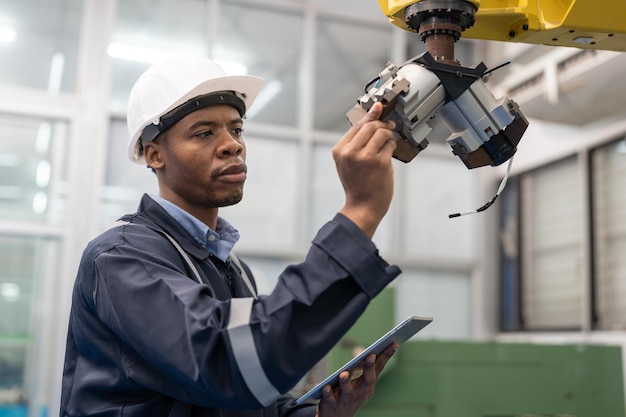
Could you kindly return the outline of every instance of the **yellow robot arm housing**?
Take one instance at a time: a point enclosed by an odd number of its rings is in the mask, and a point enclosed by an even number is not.
[[[474,25],[463,31],[463,37],[477,39],[572,47],[603,50],[626,51],[626,0],[606,0],[601,2],[597,0],[455,0],[451,2],[460,2],[470,3],[477,7]],[[420,2],[415,0],[378,0],[382,11],[394,25],[406,30],[415,31],[406,24],[405,8]]]

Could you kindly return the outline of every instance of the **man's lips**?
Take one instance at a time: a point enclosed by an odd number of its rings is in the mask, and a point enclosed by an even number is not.
[[[218,173],[217,177],[224,180],[236,182],[242,181],[246,179],[247,168],[245,164],[235,164],[237,165],[232,165],[222,170]]]

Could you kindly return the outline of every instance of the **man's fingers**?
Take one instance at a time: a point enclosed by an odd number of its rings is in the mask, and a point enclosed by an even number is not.
[[[377,359],[376,355],[372,354],[365,359],[363,367],[363,377],[367,385],[376,383],[377,371],[376,367]]]
[[[377,357],[376,362],[376,375],[380,374],[386,364],[395,353],[399,347],[400,344],[394,343],[387,348]]]
[[[340,395],[344,396],[345,395],[351,395],[353,390],[350,373],[347,371],[343,371],[339,376],[339,381]]]
[[[329,385],[327,385],[323,387],[322,392],[322,399],[328,402],[332,402],[334,403],[335,401],[331,386]]]
[[[379,120],[384,108],[381,102],[375,102],[368,112],[367,113],[362,120],[363,121],[365,122],[373,120]]]
[[[379,120],[383,112],[383,104],[377,101],[364,116],[356,123],[349,130],[342,138],[337,145],[341,147],[349,144],[356,149],[362,149],[369,144],[378,150],[384,148],[387,141],[393,139],[393,129],[395,129],[395,122],[390,120],[386,121]]]
[[[358,131],[362,128],[370,123],[378,121],[380,123],[376,126],[383,127],[389,129],[394,129],[396,124],[392,121],[380,121],[380,118],[384,110],[384,105],[380,102],[376,102],[369,110],[351,129]]]

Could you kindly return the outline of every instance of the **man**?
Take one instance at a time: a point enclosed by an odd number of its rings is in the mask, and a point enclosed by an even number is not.
[[[144,195],[136,213],[122,217],[118,223],[89,243],[83,255],[75,283],[69,327],[61,404],[61,416],[314,416],[351,416],[372,393],[377,376],[398,345],[393,345],[377,358],[373,355],[365,361],[363,375],[353,381],[345,371],[338,388],[325,387],[321,403],[297,406],[287,393],[339,340],[363,312],[369,301],[399,274],[399,269],[380,258],[371,238],[389,207],[393,190],[392,154],[395,147],[392,122],[379,121],[383,106],[379,105],[347,132],[332,151],[347,200],[337,215],[318,232],[304,262],[285,269],[272,293],[258,297],[249,268],[230,253],[239,233],[217,213],[220,207],[240,202],[247,173],[245,144],[242,137],[244,115],[260,89],[262,80],[252,76],[229,76],[212,60],[179,57],[154,65],[141,76],[130,93],[128,117],[131,159],[154,169],[159,187],[159,195]]]

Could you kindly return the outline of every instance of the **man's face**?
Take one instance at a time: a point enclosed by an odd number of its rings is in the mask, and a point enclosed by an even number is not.
[[[160,193],[182,207],[201,209],[214,208],[236,204],[242,199],[244,182],[246,178],[245,147],[242,136],[243,122],[238,112],[234,107],[226,105],[216,105],[197,110],[180,120],[152,145],[158,151],[159,163],[156,167],[159,177]]]

